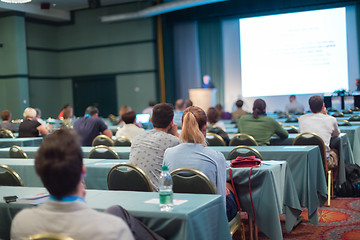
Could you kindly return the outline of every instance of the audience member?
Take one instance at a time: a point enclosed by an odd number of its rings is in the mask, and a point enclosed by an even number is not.
[[[327,158],[331,163],[335,163],[335,166],[329,166],[335,168],[338,161],[338,157],[336,151],[330,148],[330,143],[331,137],[339,136],[340,132],[338,127],[337,120],[333,117],[328,115],[325,106],[322,96],[312,96],[309,100],[309,106],[312,113],[304,115],[299,118],[299,129],[301,133],[307,132],[311,132],[315,133],[321,137],[324,142],[326,148],[326,152]]]
[[[72,128],[73,126],[73,117],[74,119],[73,112],[73,108],[71,107],[69,107],[65,109],[63,113],[63,119],[61,123],[61,127],[64,128]]]
[[[120,128],[118,130],[116,134],[116,138],[121,138],[119,137],[124,136],[130,139],[131,140],[136,136],[144,132],[145,131],[144,129],[139,127],[135,124],[136,122],[136,113],[135,111],[131,111],[122,115],[121,117],[125,124]]]
[[[179,144],[179,134],[177,131],[177,125],[174,123],[173,118],[174,114],[172,105],[167,103],[161,103],[154,106],[151,122],[153,123],[154,129],[143,133],[135,137],[132,142],[129,159],[131,164],[133,164],[141,168],[149,178],[153,186],[154,191],[158,191],[159,178],[160,176],[164,153],[167,148],[175,146]]]
[[[36,120],[36,110],[33,108],[29,107],[24,110],[23,117],[24,115],[24,120],[19,126],[19,138],[24,137],[39,137],[39,134],[43,135],[47,135],[48,134],[48,130]]]
[[[63,118],[63,114],[65,110],[65,109],[70,108],[72,107],[68,104],[65,104],[58,116],[58,119],[62,120]]]
[[[231,113],[227,112],[224,112],[223,110],[223,106],[220,104],[216,104],[215,108],[217,109],[219,113],[220,119],[222,119],[226,120],[231,119]]]
[[[186,109],[183,115],[183,121],[182,130],[180,136],[181,144],[174,147],[169,148],[165,151],[163,165],[167,165],[170,171],[180,168],[191,168],[202,172],[207,176],[217,189],[217,193],[222,195],[226,201],[227,214],[229,222],[237,213],[237,207],[234,195],[232,191],[226,191],[226,161],[223,154],[212,149],[207,146],[205,138],[207,125],[207,118],[205,112],[199,107],[194,106]]]
[[[192,106],[193,106],[193,102],[189,99],[186,99],[185,102],[186,108]]]
[[[246,115],[249,113],[242,109],[242,107],[244,102],[241,100],[237,100],[235,104],[237,108],[236,110],[232,112],[232,122],[237,122],[240,118],[241,116]]]
[[[11,233],[11,239],[17,240],[26,239],[30,236],[39,233],[58,233],[72,238],[77,240],[98,239],[135,239],[154,239],[162,239],[155,234],[136,219],[130,215],[127,211],[119,206],[114,206],[106,210],[107,213],[99,212],[88,207],[85,201],[86,191],[84,181],[86,170],[83,164],[83,154],[78,138],[73,130],[67,129],[60,129],[46,137],[40,147],[35,158],[35,169],[41,180],[51,196],[45,203],[35,208],[25,209],[16,215],[12,222]],[[118,217],[108,214],[110,213],[118,215]]]
[[[275,134],[284,139],[288,137],[288,132],[282,128],[280,124],[274,119],[270,117],[266,116],[266,105],[265,101],[261,99],[256,99],[253,105],[253,115],[245,115],[240,118],[238,124],[238,129],[240,133],[244,133],[253,136],[259,145],[269,145],[271,136],[275,133]]]
[[[296,101],[296,97],[295,95],[291,95],[289,98],[289,103],[286,105],[285,110],[286,113],[294,113],[292,114],[299,113],[304,113],[304,106],[300,103]]]
[[[11,116],[12,116],[10,111],[8,110],[4,110],[1,112],[1,116],[2,122],[0,124],[0,128],[4,128],[9,130],[13,132],[17,132],[18,130],[18,126],[15,124],[11,122]]]
[[[182,115],[184,111],[186,106],[185,107],[185,103],[184,100],[180,99],[178,99],[175,104],[174,116],[174,120],[173,118],[174,123],[178,125],[180,128],[182,121],[181,123],[182,119]]]
[[[211,126],[212,128],[217,127],[223,129],[225,132],[226,130],[224,122],[220,121],[219,122],[220,116],[219,111],[215,108],[214,107],[210,107],[207,112],[208,124],[209,129]]]
[[[119,118],[120,121],[118,125],[119,125],[120,128],[122,126],[125,125],[125,123],[121,118],[122,115],[128,112],[132,111],[131,107],[127,105],[123,105],[120,109],[119,112],[119,116],[120,120]]]
[[[41,118],[42,114],[41,115],[41,110],[39,108],[35,108],[36,114],[36,120],[49,131],[53,130],[52,129],[52,125],[49,124]]]
[[[97,136],[101,134],[103,134],[109,137],[110,138],[112,138],[112,134],[111,130],[108,129],[106,125],[102,119],[98,117],[99,112],[97,108],[93,106],[88,106],[85,112],[85,116],[76,120],[73,127],[76,132],[78,133],[81,138],[81,141],[83,146],[91,146],[92,144],[93,139]]]
[[[155,101],[151,100],[150,102],[149,100],[148,107],[143,110],[142,113],[145,114],[150,114],[151,117],[153,108],[155,105],[156,104]]]

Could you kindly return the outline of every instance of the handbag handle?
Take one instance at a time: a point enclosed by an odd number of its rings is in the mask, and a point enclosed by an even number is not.
[[[249,181],[249,187],[250,199],[253,213],[254,217],[254,224],[256,224],[256,215],[255,211],[252,197],[251,184],[251,174],[252,170],[254,167],[258,167],[260,165],[255,165],[250,168],[248,179]],[[233,180],[232,174],[231,167],[229,167],[229,173],[232,186],[235,192],[235,197],[237,204],[239,212],[240,214],[241,210],[240,205],[237,193]]]

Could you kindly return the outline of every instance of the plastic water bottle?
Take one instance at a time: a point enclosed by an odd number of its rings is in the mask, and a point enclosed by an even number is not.
[[[173,184],[172,179],[167,166],[162,166],[162,170],[159,181],[159,190],[160,206],[160,210],[163,211],[171,211],[173,208],[173,193],[172,188]]]

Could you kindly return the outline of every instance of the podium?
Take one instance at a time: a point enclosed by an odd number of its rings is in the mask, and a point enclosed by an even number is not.
[[[212,89],[208,89],[198,88],[196,89],[189,89],[189,97],[195,107],[196,106],[201,107],[206,113],[209,107],[215,107],[216,103],[216,91],[218,91],[214,88]]]

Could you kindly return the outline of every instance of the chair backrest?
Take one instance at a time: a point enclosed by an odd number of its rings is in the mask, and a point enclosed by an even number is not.
[[[206,135],[206,139],[208,146],[226,146],[225,142],[222,137],[217,134],[213,133],[207,133]]]
[[[24,186],[23,182],[20,177],[16,172],[6,165],[4,165],[0,164],[0,186]]]
[[[88,158],[97,159],[120,159],[119,155],[112,149],[110,147],[102,145],[98,145],[100,146],[95,146],[89,153]]]
[[[108,174],[107,178],[108,190],[120,190],[135,191],[152,192],[152,187],[150,181],[146,175],[141,169],[136,166],[132,165],[128,163],[120,163],[111,168]]]
[[[360,115],[355,115],[351,116],[348,120],[349,121],[360,121]]]
[[[287,123],[292,123],[296,122],[294,123],[298,122],[298,118],[290,116],[291,117],[286,118],[288,119],[284,121]]]
[[[11,148],[10,146],[9,153],[9,157],[12,158],[28,158],[27,154],[18,146],[14,145]]]
[[[354,112],[350,109],[345,109],[341,112],[344,114],[351,114]]]
[[[344,114],[341,112],[335,112],[330,116],[337,117],[344,117]]]
[[[286,129],[288,133],[299,133],[298,129],[294,126],[292,125],[293,126],[285,127],[283,128]]]
[[[185,193],[206,194],[216,194],[216,190],[213,184],[208,178],[205,174],[197,170],[189,168],[180,168],[171,172],[171,174],[173,182],[173,192],[178,193]]]
[[[43,233],[41,234],[36,234],[29,237],[25,240],[74,240],[73,238],[65,236],[60,234],[48,233]]]
[[[213,133],[219,135],[224,141],[226,146],[227,145],[228,145],[230,141],[230,139],[228,135],[222,128],[218,127],[208,127],[207,130],[208,133]]]
[[[347,120],[338,120],[337,124],[338,122],[338,126],[352,126],[352,124]]]
[[[120,136],[119,138],[118,136],[114,143],[115,146],[131,146],[131,140],[128,138],[124,136]]]
[[[325,176],[327,176],[328,170],[327,159],[326,154],[326,150],[325,145],[321,137],[314,133],[308,132],[304,133],[299,134],[295,139],[294,139],[292,144],[295,145],[315,145],[319,146],[323,164],[324,169],[325,173]]]
[[[261,154],[255,149],[249,146],[248,146],[240,145],[242,146],[238,146],[233,149],[232,149],[227,158],[229,160],[235,159],[235,158],[239,156],[243,157],[250,156],[254,156],[259,159],[262,160],[263,160],[263,158]]]
[[[0,138],[15,138],[13,133],[11,133],[13,132],[9,130],[4,128],[0,128]]]
[[[104,145],[105,146],[114,146],[114,141],[105,135],[97,135],[99,136],[95,137],[92,143],[92,146]]]
[[[242,133],[238,133],[240,134],[236,134],[230,141],[229,146],[237,146],[241,145],[252,146],[258,146],[258,144],[254,138],[250,135]]]

